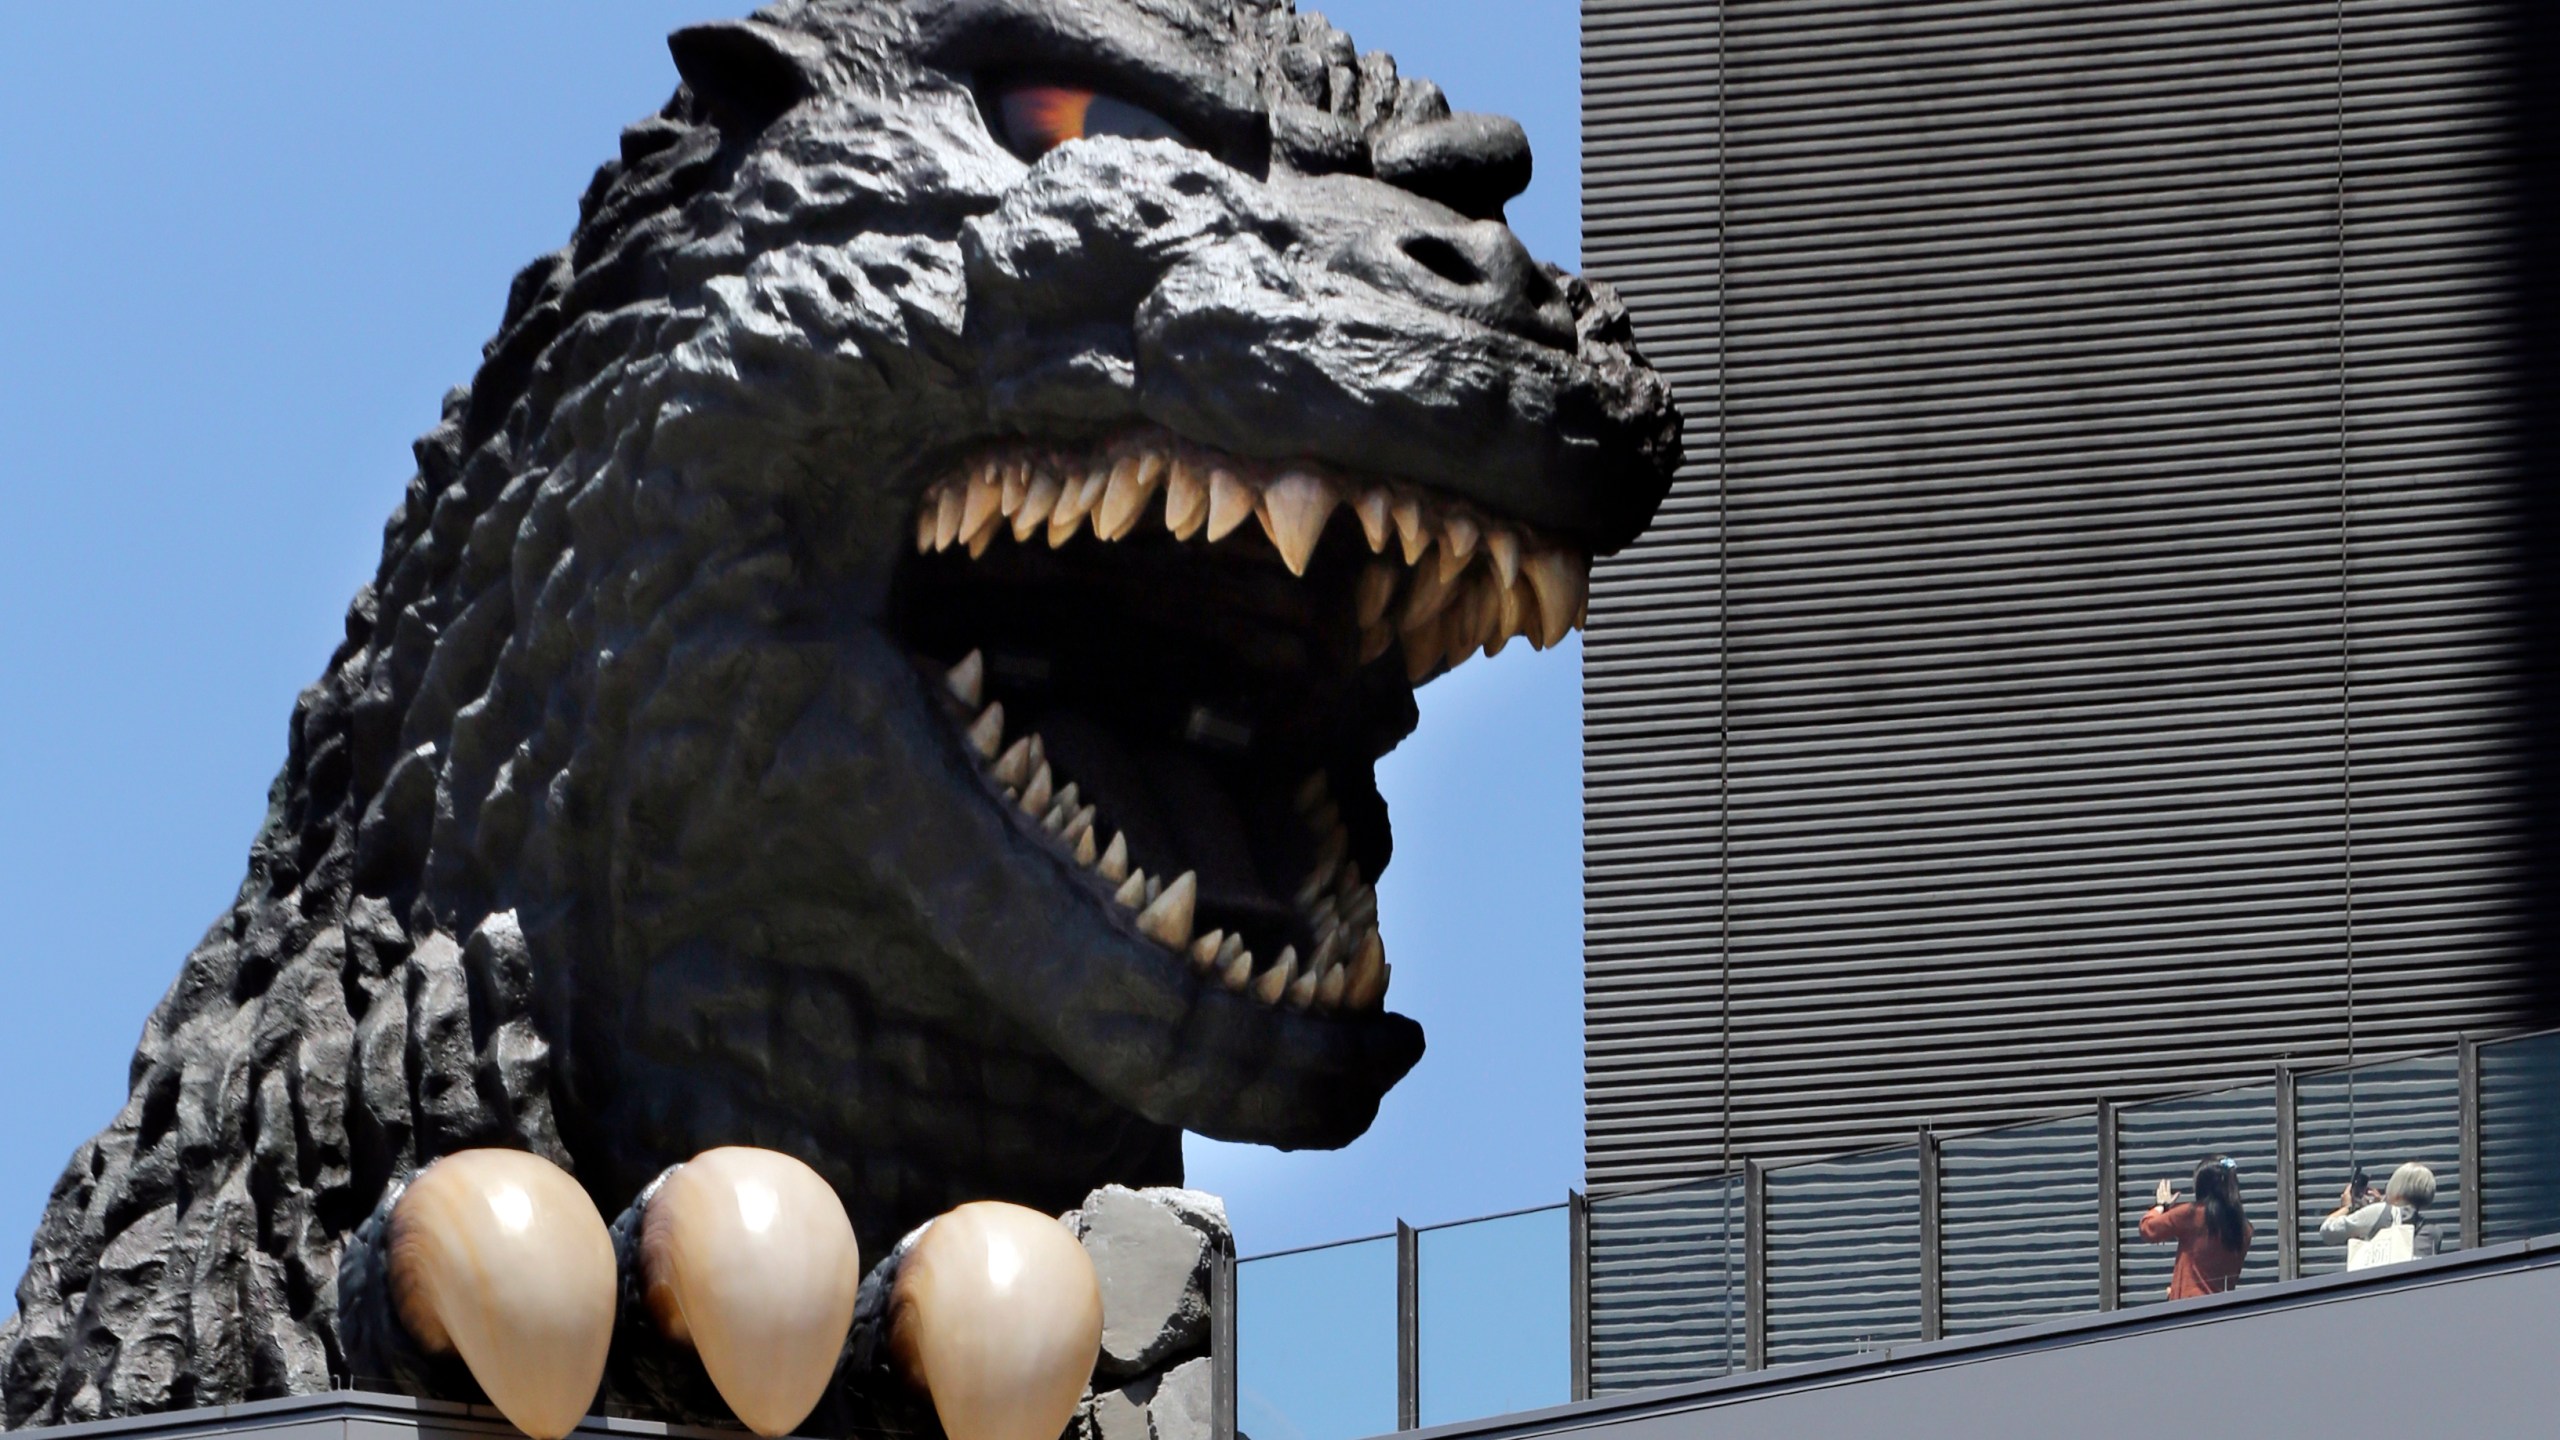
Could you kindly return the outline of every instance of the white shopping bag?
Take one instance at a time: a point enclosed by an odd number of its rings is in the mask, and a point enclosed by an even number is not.
[[[2377,1230],[2370,1239],[2348,1241],[2347,1269],[2351,1272],[2384,1265],[2406,1262],[2413,1258],[2415,1233],[2414,1227],[2406,1224],[2393,1224]]]

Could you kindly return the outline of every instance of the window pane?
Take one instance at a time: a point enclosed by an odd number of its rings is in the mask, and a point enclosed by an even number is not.
[[[1851,1354],[1891,1343],[1917,1341],[1920,1331],[1919,1179],[1916,1148],[1772,1170],[1767,1175],[1768,1232],[1765,1238],[1769,1292],[1768,1357],[1772,1366]]]
[[[2483,1238],[2486,1243],[2506,1243],[2560,1231],[2560,1142],[2560,1074],[2560,1034],[2544,1034],[2480,1047]]]
[[[2302,1275],[2311,1276],[2344,1271],[2347,1246],[2320,1239],[2320,1224],[2336,1207],[2355,1170],[2361,1165],[2372,1187],[2381,1188],[2400,1164],[2414,1160],[2431,1168],[2437,1181],[2437,1196],[2428,1210],[2441,1250],[2460,1248],[2460,1133],[2458,1059],[2446,1054],[2302,1078],[2297,1082],[2296,1118],[2301,1170],[2298,1215]]]
[[[1397,1429],[1396,1245],[1392,1236],[1242,1262],[1238,1266],[1238,1427],[1256,1440],[1358,1440]]]
[[[1571,1400],[1569,1212],[1560,1206],[1531,1213],[1423,1230],[1418,1237],[1419,1404],[1421,1424],[1428,1426],[1563,1404]]]
[[[1744,1346],[1744,1199],[1739,1178],[1723,1177],[1702,1184],[1593,1199],[1590,1213],[1592,1379],[1595,1396],[1718,1377],[1740,1367]]]
[[[2156,1181],[2168,1178],[2183,1197],[2192,1198],[2194,1172],[2202,1159],[2224,1154],[2236,1161],[2244,1213],[2257,1229],[2237,1284],[2245,1286],[2275,1283],[2279,1273],[2274,1087],[2272,1083],[2127,1107],[2119,1113],[2120,1304],[2128,1307],[2161,1302],[2171,1280],[2177,1245],[2142,1241],[2137,1231],[2140,1218],[2153,1206]]]
[[[1946,1139],[1941,1146],[1941,1198],[1945,1334],[1957,1336],[2099,1309],[2099,1224],[2097,1128],[2094,1114]]]

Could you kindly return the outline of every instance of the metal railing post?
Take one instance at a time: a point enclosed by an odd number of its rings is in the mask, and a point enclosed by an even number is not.
[[[2457,1051],[2459,1202],[2460,1242],[2465,1249],[2477,1249],[2485,1243],[2484,1197],[2486,1180],[2482,1140],[2479,1042],[2467,1033],[2459,1038]]]
[[[2296,1071],[2289,1065],[2278,1065],[2275,1073],[2277,1213],[2280,1219],[2278,1246],[2280,1282],[2296,1279],[2301,1275],[2301,1205],[2299,1136]]]
[[[1592,1398],[1590,1208],[1589,1198],[1579,1190],[1568,1191],[1568,1215],[1570,1398],[1579,1401]]]
[[[1212,1432],[1214,1440],[1237,1440],[1238,1359],[1237,1348],[1237,1258],[1231,1234],[1220,1238],[1212,1254],[1211,1284]]]
[[[1745,1368],[1754,1372],[1767,1368],[1768,1309],[1766,1167],[1756,1159],[1744,1161],[1745,1241]]]
[[[2113,1311],[2119,1308],[2121,1267],[2120,1242],[2118,1126],[2117,1106],[2111,1101],[2099,1101],[2096,1112],[2098,1159],[2098,1230],[2099,1310]]]
[[[1933,1130],[1924,1126],[1918,1131],[1917,1144],[1920,1209],[1921,1340],[1930,1342],[1941,1338],[1944,1328],[1942,1173],[1940,1143]]]
[[[1418,1231],[1400,1219],[1397,1223],[1397,1388],[1398,1430],[1419,1429],[1419,1340]]]

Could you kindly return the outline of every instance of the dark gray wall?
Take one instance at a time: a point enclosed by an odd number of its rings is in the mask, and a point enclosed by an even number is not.
[[[1653,535],[1597,574],[1586,653],[1587,1159],[1594,1189],[1901,1141],[1923,1122],[1956,1129],[2265,1074],[2280,1059],[2317,1063],[2430,1047],[2528,1020],[2521,733],[2515,377],[2503,9],[2444,0],[1732,0],[1586,0],[1585,259],[1630,297],[1645,347],[1681,386],[1692,461]]]

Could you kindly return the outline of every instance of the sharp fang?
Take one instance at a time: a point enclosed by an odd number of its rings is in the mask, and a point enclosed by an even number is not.
[[[1587,593],[1588,565],[1576,554],[1563,550],[1545,550],[1528,557],[1523,568],[1537,599],[1542,619],[1539,636],[1541,650],[1560,643],[1570,631]]]
[[[1001,484],[995,477],[994,468],[991,463],[970,480],[964,500],[959,536],[974,548],[980,548],[981,536],[991,535],[1001,516]]]
[[[1166,462],[1162,455],[1151,452],[1122,458],[1113,466],[1095,518],[1095,534],[1105,541],[1118,541],[1135,530],[1153,493],[1165,476]]]
[[[1430,543],[1431,533],[1424,525],[1420,501],[1410,496],[1397,498],[1390,510],[1399,535],[1404,562],[1409,567],[1417,565]]]
[[[1206,973],[1214,968],[1227,936],[1222,930],[1211,930],[1191,943],[1189,953],[1195,969]]]
[[[1243,993],[1251,982],[1254,960],[1250,951],[1239,948],[1231,955],[1224,956],[1220,982],[1224,989],[1233,993]],[[1230,937],[1231,944],[1235,937]]]
[[[1409,634],[1420,630],[1438,617],[1456,591],[1452,579],[1435,570],[1419,571],[1408,593],[1404,611],[1398,623],[1398,629]]]
[[[1339,497],[1323,478],[1301,471],[1288,471],[1279,476],[1264,490],[1259,515],[1265,532],[1294,575],[1302,577]]]
[[[1384,615],[1393,598],[1400,577],[1396,567],[1389,563],[1373,562],[1364,569],[1357,583],[1356,598],[1356,617],[1358,625],[1364,630],[1376,624]]]
[[[1177,456],[1172,463],[1166,491],[1165,524],[1176,540],[1188,541],[1202,529],[1208,518],[1210,501],[1208,480],[1198,465],[1187,457]]]
[[[1144,894],[1147,903],[1151,904],[1163,893],[1164,884],[1160,876],[1147,878]]]
[[[1302,972],[1286,992],[1286,1002],[1291,1009],[1304,1012],[1313,1002],[1320,984],[1320,977],[1312,967]]]
[[[1135,909],[1145,901],[1147,878],[1143,870],[1131,872],[1121,884],[1113,897],[1116,902],[1125,908]]]
[[[1349,940],[1348,931],[1337,924],[1326,932],[1309,961],[1308,970],[1309,975],[1320,975],[1334,968],[1347,951]]]
[[[1031,481],[1021,507],[1012,514],[1012,534],[1017,543],[1028,542],[1053,514],[1061,493],[1061,482],[1058,476],[1045,470]]]
[[[982,758],[994,758],[1002,741],[1004,718],[1001,703],[988,705],[966,732],[968,740]]]
[[[919,508],[917,520],[917,553],[925,554],[933,552],[937,529],[938,504],[930,500]]]
[[[1441,550],[1439,567],[1446,575],[1453,576],[1465,569],[1475,551],[1481,532],[1474,520],[1462,515],[1451,515],[1443,520],[1441,530]]]
[[[1028,814],[1039,816],[1046,812],[1054,798],[1054,780],[1051,767],[1045,761],[1039,765],[1021,796],[1020,807]]]
[[[1212,543],[1220,542],[1255,514],[1257,507],[1255,489],[1223,466],[1212,470],[1210,481],[1210,505],[1206,531],[1207,539]]]
[[[1436,621],[1417,632],[1408,632],[1402,637],[1409,683],[1418,685],[1434,671],[1438,664],[1440,653],[1440,628]]]
[[[1178,952],[1191,942],[1197,893],[1196,873],[1187,871],[1162,891],[1137,917],[1136,926],[1142,933]]]
[[[1075,847],[1079,864],[1090,864],[1093,857],[1091,834],[1097,813],[1097,806],[1087,805],[1073,812],[1060,836],[1061,842]]]
[[[1078,785],[1072,782],[1057,790],[1054,801],[1055,805],[1069,815],[1075,814],[1082,802]]]
[[[1325,971],[1315,993],[1315,1007],[1321,1010],[1330,1011],[1339,1008],[1348,988],[1348,976],[1346,967],[1337,965]]]
[[[1042,819],[1043,829],[1052,836],[1059,838],[1063,841],[1065,828],[1074,811],[1065,803],[1054,803]]]
[[[1274,967],[1254,982],[1252,989],[1254,996],[1266,1004],[1277,1005],[1291,985],[1296,975],[1296,953],[1294,947],[1285,947]]]
[[[1108,481],[1109,471],[1098,467],[1082,481],[1070,486],[1062,486],[1060,498],[1049,519],[1047,534],[1051,549],[1060,548],[1074,535],[1103,493]]]
[[[1231,964],[1241,955],[1245,955],[1241,934],[1228,934],[1219,948],[1216,958],[1221,967]],[[1250,959],[1248,954],[1247,963],[1249,968]]]
[[[1116,885],[1130,875],[1128,851],[1124,833],[1116,834],[1104,851],[1096,867],[1101,878]]]
[[[1376,660],[1395,644],[1396,635],[1392,628],[1381,624],[1362,631],[1359,653],[1359,664],[1366,665]]]
[[[1024,737],[1015,741],[994,764],[992,774],[1000,784],[1017,791],[1028,781],[1033,765],[1034,737]]]
[[[1341,912],[1345,925],[1356,932],[1370,925],[1376,918],[1375,891],[1360,886],[1346,895]]]
[[[1016,460],[1004,468],[1000,488],[1000,507],[1002,514],[1009,518],[1016,514],[1027,497],[1033,468],[1031,461]]]
[[[991,523],[985,528],[977,532],[966,544],[966,551],[972,560],[981,558],[990,547],[995,536],[1002,527],[998,524]]]
[[[1454,668],[1468,658],[1476,650],[1485,617],[1477,611],[1477,592],[1462,583],[1455,602],[1446,613],[1443,626],[1444,660],[1448,668]]]
[[[950,694],[963,705],[974,712],[983,702],[984,663],[982,651],[973,649],[964,659],[951,667],[946,675],[946,683]]]
[[[1497,527],[1488,532],[1484,542],[1503,586],[1507,588],[1517,582],[1519,573],[1521,553],[1519,538],[1513,531]]]
[[[1387,987],[1385,950],[1379,932],[1372,928],[1364,934],[1349,965],[1345,999],[1350,1008],[1361,1011],[1375,1008],[1383,998]]]
[[[1393,534],[1391,511],[1392,498],[1385,489],[1373,487],[1363,492],[1352,504],[1361,524],[1364,537],[1373,554],[1383,554]]]
[[[946,486],[940,491],[937,507],[934,547],[937,552],[947,550],[960,536],[965,504],[965,491],[960,487]]]

